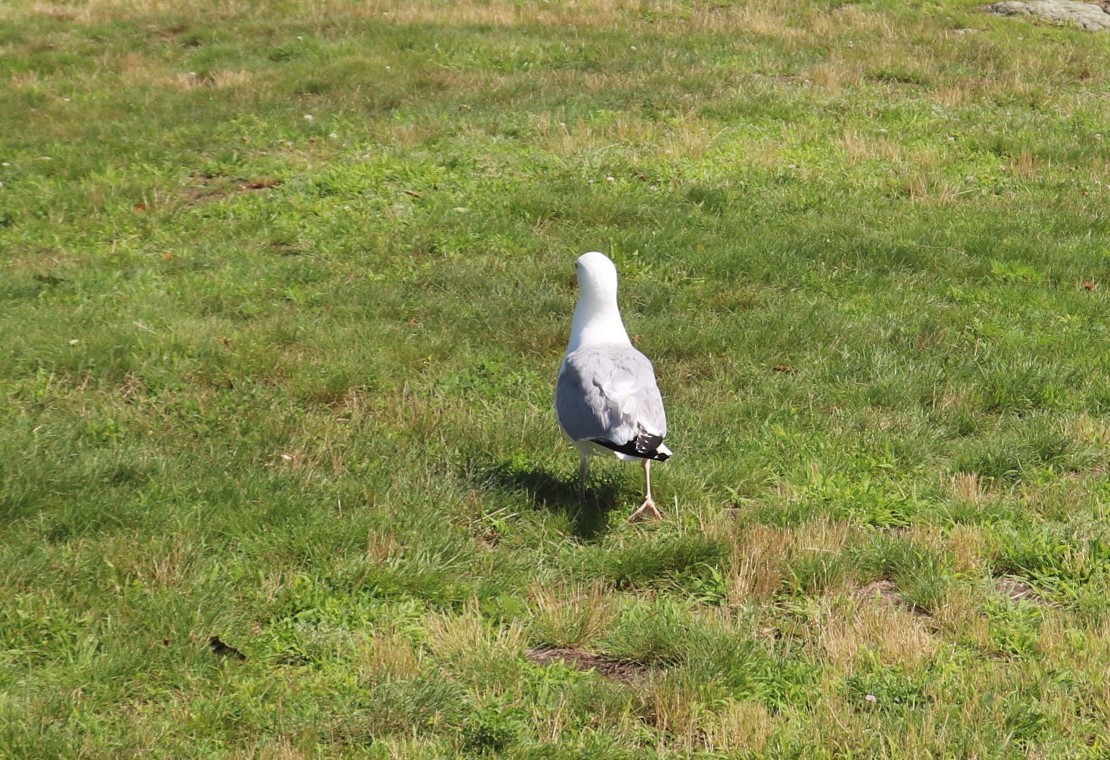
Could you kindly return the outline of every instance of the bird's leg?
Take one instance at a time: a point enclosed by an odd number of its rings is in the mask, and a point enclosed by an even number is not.
[[[629,519],[630,522],[635,522],[646,518],[661,519],[663,516],[662,512],[656,507],[651,496],[650,479],[650,459],[643,459],[643,466],[645,477],[645,484],[646,496],[642,505],[632,513]]]
[[[580,502],[584,502],[586,497],[586,483],[588,474],[589,462],[589,458],[587,452],[581,452],[579,488],[579,498]]]

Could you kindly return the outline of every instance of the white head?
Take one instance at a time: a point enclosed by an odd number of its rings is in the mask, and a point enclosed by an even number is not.
[[[585,253],[576,260],[575,265],[576,275],[580,292],[580,298],[593,302],[605,303],[612,302],[615,306],[617,290],[617,271],[612,261],[602,253],[594,251]]]
[[[609,343],[631,344],[621,319],[617,303],[617,271],[611,260],[600,252],[587,252],[575,261],[576,276],[580,292],[572,323],[568,352],[585,345]]]

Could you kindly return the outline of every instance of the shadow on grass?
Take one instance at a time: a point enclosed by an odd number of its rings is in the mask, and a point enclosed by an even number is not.
[[[507,491],[526,493],[533,503],[534,508],[563,513],[568,517],[573,535],[582,540],[591,541],[603,535],[607,530],[609,513],[618,503],[619,489],[616,483],[607,479],[591,478],[588,483],[585,502],[579,500],[577,478],[565,480],[544,469],[527,469],[505,462],[499,462],[483,470],[484,479],[493,487]]]

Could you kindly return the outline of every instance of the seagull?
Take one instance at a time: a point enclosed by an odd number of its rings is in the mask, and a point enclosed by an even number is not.
[[[632,345],[621,319],[617,301],[617,271],[611,260],[600,252],[588,252],[578,258],[575,267],[580,293],[573,317],[568,348],[556,381],[555,410],[560,429],[580,451],[579,499],[584,501],[590,456],[594,454],[612,455],[624,461],[642,461],[645,479],[645,501],[630,517],[630,521],[662,517],[651,496],[650,466],[651,460],[666,461],[673,453],[662,443],[667,431],[666,414],[651,362]]]

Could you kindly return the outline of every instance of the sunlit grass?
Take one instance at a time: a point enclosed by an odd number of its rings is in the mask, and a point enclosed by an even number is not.
[[[1107,747],[1110,585],[1108,369],[1110,54],[1101,36],[980,14],[973,3],[621,2],[326,2],[303,5],[95,0],[7,3],[0,15],[0,756],[448,757],[464,753],[515,756],[1103,756]],[[660,373],[676,455],[652,480],[669,519],[658,525],[626,525],[639,483],[635,469],[597,465],[586,504],[576,501],[577,456],[559,437],[550,404],[574,301],[569,264],[594,248],[617,261],[626,326]],[[210,651],[211,635],[244,652],[245,662]]]

